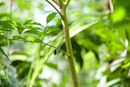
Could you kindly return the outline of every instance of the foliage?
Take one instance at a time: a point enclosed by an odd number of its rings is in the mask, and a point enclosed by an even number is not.
[[[70,76],[69,68],[65,54],[56,48],[59,48],[66,53],[65,43],[64,45],[64,40],[62,41],[63,36],[62,25],[59,16],[56,12],[48,10],[47,9],[48,4],[46,2],[39,0],[38,1],[34,0],[28,0],[26,3],[26,0],[17,0],[13,2],[12,15],[12,19],[7,18],[10,15],[8,11],[8,7],[6,7],[7,1],[0,3],[1,14],[0,15],[0,76],[0,86],[3,87],[31,87],[35,86],[40,87],[44,86],[45,87],[72,87]],[[115,11],[111,14],[107,12],[111,9],[103,9],[107,6],[103,0],[72,0],[68,7],[67,14],[72,42],[75,60],[76,62],[76,70],[78,75],[79,85],[82,87],[129,87],[130,75],[130,58],[129,60],[130,54],[130,9],[129,10],[130,1],[128,0],[125,1],[121,0],[112,0],[114,7]],[[36,12],[40,13],[49,14],[46,18],[46,24],[43,25],[42,23],[36,22],[34,18],[36,14]],[[58,51],[56,55],[53,54],[55,50]],[[53,74],[48,77],[49,73]],[[25,14],[20,14],[23,12]],[[60,80],[58,82],[55,80]]]

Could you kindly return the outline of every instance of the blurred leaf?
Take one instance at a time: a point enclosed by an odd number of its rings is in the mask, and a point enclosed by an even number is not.
[[[0,6],[4,5],[6,3],[0,2]]]
[[[53,84],[52,87],[59,87],[55,84]]]
[[[2,57],[4,58],[0,58],[1,62],[2,63],[6,66],[10,65],[12,61],[10,59],[6,58]]]
[[[126,14],[126,12],[124,8],[122,7],[120,7],[116,9],[114,13],[113,13],[111,17],[112,21],[117,22],[121,21],[125,18]]]
[[[61,30],[61,29],[54,27],[46,27],[46,32],[47,34],[52,32]]]
[[[12,87],[18,87],[18,81],[13,75],[9,74],[8,73],[9,79],[9,83],[10,83]]]
[[[19,22],[17,25],[17,28],[20,35],[22,32],[25,28],[26,27],[22,26]]]
[[[3,79],[1,79],[1,83],[5,84],[4,85],[4,87],[9,87],[9,85],[6,80],[5,78]]]
[[[43,27],[43,25],[34,21],[35,20],[29,20],[25,21],[24,25],[39,25]]]
[[[9,29],[9,30],[14,29],[13,26],[13,22],[12,24],[11,20],[7,20],[5,21],[0,21],[0,27],[1,25],[3,29],[4,28]]]
[[[68,80],[68,76],[67,75],[63,77],[63,80],[61,84],[60,83],[60,87],[66,87],[66,84]]]
[[[8,57],[1,47],[0,48],[0,52],[8,58]]]
[[[77,63],[79,63],[81,70],[83,66],[83,60],[81,56],[81,48],[79,44],[75,41],[72,39],[72,42],[73,46],[72,44],[74,54],[74,58],[75,58]]]
[[[45,35],[43,31],[39,30],[39,32],[36,28],[36,30],[32,30],[30,29],[24,32],[25,33],[35,34],[43,36]]]
[[[4,13],[0,13],[0,18],[6,17],[10,16],[8,14]]]
[[[24,39],[20,36],[13,36],[13,39]]]
[[[99,30],[98,29],[96,33],[98,33],[96,34],[102,37],[103,39],[103,41],[115,41],[119,43],[120,43],[120,39],[119,38],[116,34],[116,33],[108,30],[102,29]],[[113,37],[114,37],[114,38],[113,39]]]
[[[9,70],[13,75],[16,74],[16,69],[12,66],[10,65],[6,67],[9,69]]]
[[[82,31],[89,28],[90,27],[95,24],[99,22],[92,22],[92,23],[84,25],[85,26],[80,26],[79,28],[75,27],[77,28],[72,27],[72,29],[70,29],[70,37],[72,37],[76,35]],[[74,26],[76,26],[75,24]]]
[[[42,43],[42,39],[41,41],[40,39],[35,37],[27,36],[26,38],[31,41],[33,42],[37,41],[35,42],[39,42]]]
[[[126,64],[121,67],[124,68],[130,67],[130,62]]]
[[[53,12],[54,13],[49,14],[46,21],[47,21],[48,24],[54,17],[55,17],[57,13]]]
[[[36,38],[34,37],[28,36],[27,39],[33,42],[34,42]]]
[[[45,64],[51,68],[56,69],[58,69],[56,64],[51,63],[47,63]]]
[[[128,41],[130,41],[130,23],[129,23],[125,26],[126,28],[126,32]]]
[[[43,30],[43,29],[37,26],[27,26],[27,28],[35,30]]]
[[[121,39],[122,38],[124,42],[127,38],[126,37],[126,30],[124,26],[120,26],[118,29],[118,33]]]
[[[118,78],[113,80],[112,80],[106,83],[107,84],[103,87],[109,87],[117,83],[122,79]]]

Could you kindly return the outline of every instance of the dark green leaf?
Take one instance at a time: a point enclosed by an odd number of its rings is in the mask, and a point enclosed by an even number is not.
[[[23,33],[21,32],[26,28],[20,24],[18,24],[17,27],[19,34]]]
[[[0,21],[0,26],[2,26],[2,28],[6,28],[12,30],[10,29],[14,29],[13,26],[13,22],[12,24],[11,20],[7,20],[5,21]]]
[[[2,2],[0,2],[0,6],[4,5],[4,3]]]

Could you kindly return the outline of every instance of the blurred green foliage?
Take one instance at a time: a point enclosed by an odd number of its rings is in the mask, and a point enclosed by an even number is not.
[[[10,0],[1,0],[0,5],[0,59],[0,87],[73,87],[70,74],[68,61],[65,54],[64,54],[58,50],[56,55],[54,55],[55,48],[49,46],[44,44],[49,44],[59,48],[66,52],[64,40],[62,42],[63,33],[61,21],[60,17],[50,5],[46,2],[42,0],[13,0],[12,5],[12,19],[9,19],[10,13]],[[130,3],[130,0],[112,0],[112,3],[107,3],[108,0],[71,0],[67,12],[68,23],[70,30],[70,34],[72,42],[77,74],[80,87],[130,87],[129,81],[130,81],[130,34],[130,11],[129,7]],[[110,14],[110,4],[114,5],[114,13]]]

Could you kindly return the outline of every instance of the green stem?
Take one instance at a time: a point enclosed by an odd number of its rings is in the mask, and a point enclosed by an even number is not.
[[[73,54],[72,46],[70,37],[69,32],[68,24],[66,14],[66,8],[64,5],[60,10],[60,11],[62,15],[61,20],[62,18],[62,22],[64,33],[65,42],[66,46],[67,52],[70,56],[68,56],[70,68],[72,79],[74,87],[78,87],[78,82],[75,68]]]
[[[42,44],[40,43],[38,47],[37,56],[36,54],[36,59],[33,61],[36,61],[31,63],[34,63],[34,68],[35,70],[32,75],[32,78],[30,77],[28,77],[32,79],[31,80],[30,83],[27,84],[29,84],[28,87],[33,87],[34,82],[39,73],[39,67],[40,63],[39,65],[40,57],[41,48]],[[29,72],[29,74],[30,74],[30,73]],[[29,79],[29,80],[30,80],[30,79]]]

